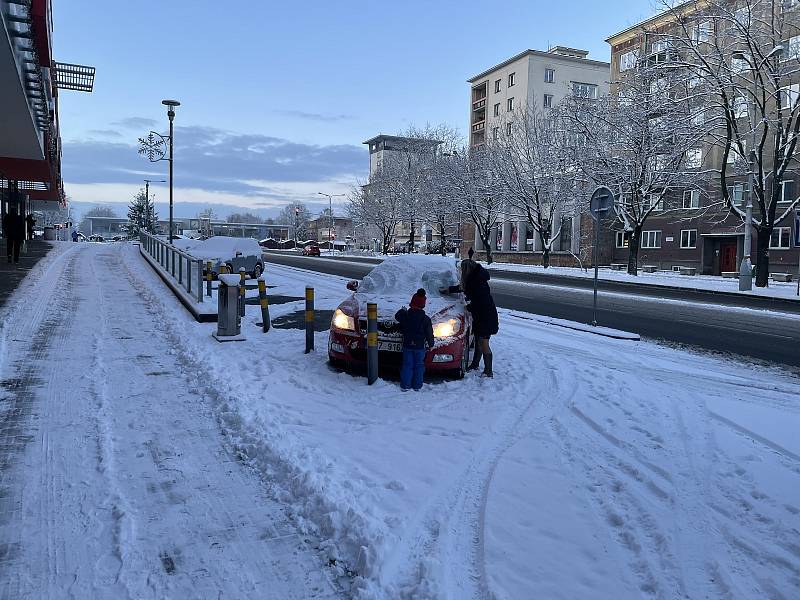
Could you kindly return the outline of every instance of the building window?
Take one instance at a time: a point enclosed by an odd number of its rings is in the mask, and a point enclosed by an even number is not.
[[[749,69],[749,64],[747,59],[739,57],[733,57],[731,60],[731,70],[734,75],[740,75],[745,72]]]
[[[700,110],[692,116],[691,121],[692,126],[702,127],[705,123],[705,110]]]
[[[641,236],[641,249],[654,249],[661,248],[661,230],[651,230],[649,231],[642,231]]]
[[[656,193],[652,193],[645,196],[643,200],[642,206],[644,211],[648,211],[652,209],[654,211],[663,211],[663,195]]]
[[[598,86],[594,84],[583,83],[577,82],[572,82],[573,95],[577,97],[592,99],[597,99],[597,92]]]
[[[627,71],[635,67],[638,59],[638,50],[632,50],[622,54],[620,57],[620,64],[619,68],[620,72]]]
[[[506,124],[506,134],[510,136],[512,133],[512,122],[511,124],[510,122]]]
[[[508,87],[513,87],[515,83],[515,73],[512,73],[508,75]]]
[[[514,110],[514,98],[512,97],[513,98],[508,98],[507,103],[507,111],[510,112]]]
[[[497,141],[499,138],[499,127],[494,127],[492,131],[492,137],[494,141]]]
[[[681,230],[680,248],[685,249],[692,249],[696,248],[697,244],[697,232],[696,228],[691,230]]]
[[[781,109],[791,109],[797,101],[800,96],[800,84],[791,84],[780,89],[781,105]]]
[[[685,190],[683,195],[682,209],[698,209],[700,206],[700,189],[695,189],[693,190]]]
[[[785,180],[781,182],[781,197],[780,202],[785,203],[792,203],[795,199],[794,184],[793,180]]]
[[[710,41],[713,33],[713,25],[710,20],[706,20],[699,23],[693,32],[694,41],[698,43],[705,43]]]
[[[559,251],[564,252],[571,252],[572,246],[572,218],[563,218],[561,222],[561,229],[558,242],[559,244]]]
[[[739,206],[743,204],[743,192],[744,188],[743,184],[736,184],[727,187],[728,193],[730,200],[734,205]]]
[[[550,68],[545,68],[544,73],[544,82],[547,83],[554,83],[555,79],[555,73],[554,69]]]
[[[786,56],[782,58],[787,59],[800,58],[800,35],[790,37],[787,44],[788,50]]]
[[[790,247],[791,227],[778,227],[773,229],[770,241],[770,249],[789,249]]]
[[[553,96],[549,94],[544,94],[543,99],[543,107],[546,108],[552,108],[552,106]]]
[[[733,114],[736,119],[746,118],[749,112],[748,107],[748,103],[747,98],[742,96],[738,96],[734,99],[733,108]]]
[[[616,231],[616,248],[628,248],[630,239],[630,232],[626,231]]]
[[[497,104],[494,104],[493,114],[496,118],[497,117],[500,115],[500,103],[496,103]]]
[[[703,157],[702,149],[697,148],[687,151],[686,156],[686,167],[692,169],[702,167]]]
[[[747,139],[741,139],[740,142],[742,147],[743,153],[740,153],[739,150],[738,145],[734,143],[731,147],[726,162],[729,164],[733,164],[738,161],[740,162],[744,161],[747,153]]]
[[[652,42],[651,47],[651,52],[654,54],[659,54],[667,51],[669,47],[669,42],[663,39]]]
[[[494,92],[498,94],[501,90],[501,79],[497,79],[495,82],[494,88]]]

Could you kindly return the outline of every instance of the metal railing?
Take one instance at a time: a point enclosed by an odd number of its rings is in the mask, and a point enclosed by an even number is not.
[[[181,250],[164,240],[143,231],[140,234],[140,243],[145,252],[161,266],[162,270],[186,290],[187,294],[198,302],[203,303],[203,259],[196,258],[188,253]]]

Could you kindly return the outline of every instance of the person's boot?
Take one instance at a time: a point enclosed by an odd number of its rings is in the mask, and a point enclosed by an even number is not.
[[[479,368],[482,354],[480,348],[476,345],[473,358],[470,364],[467,368],[467,371],[475,370]]]
[[[483,375],[484,377],[493,378],[492,365],[493,357],[492,353],[485,353],[484,356],[484,368]]]

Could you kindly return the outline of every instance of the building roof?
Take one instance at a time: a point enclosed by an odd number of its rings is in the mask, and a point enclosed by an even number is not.
[[[613,46],[621,42],[636,36],[641,29],[648,25],[660,25],[668,21],[672,20],[672,11],[683,11],[686,9],[697,7],[697,0],[687,0],[687,1],[677,5],[670,9],[666,9],[642,21],[608,37],[605,41]]]
[[[484,78],[493,72],[521,59],[530,56],[575,62],[591,66],[596,66],[610,68],[610,63],[586,58],[580,58],[564,51],[570,51],[574,54],[585,52],[581,50],[573,49],[562,46],[554,46],[548,52],[543,51],[528,49],[478,74],[467,80],[468,83],[474,83],[478,80]]]
[[[415,138],[380,134],[363,142],[362,143],[367,145],[383,141],[388,141],[411,142],[418,144],[428,143],[431,145],[438,145],[444,142],[434,140],[430,140],[423,138]]]

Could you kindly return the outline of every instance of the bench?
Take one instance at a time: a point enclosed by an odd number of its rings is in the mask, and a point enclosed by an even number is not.
[[[770,277],[773,281],[778,282],[785,282],[787,283],[792,282],[792,273],[771,273]]]
[[[739,273],[740,272],[736,271],[729,272],[731,271],[727,272],[722,272],[721,274],[723,278],[726,278],[735,279],[739,277]]]
[[[685,267],[681,266],[680,268],[679,266],[679,271],[680,275],[683,275],[692,276],[696,275],[696,268],[692,267]]]
[[[612,263],[610,266],[611,269],[617,271],[622,271],[622,270],[626,269],[627,265],[626,264],[618,263]]]
[[[658,271],[658,267],[655,265],[645,265],[641,267],[641,271],[647,273],[655,273]]]

